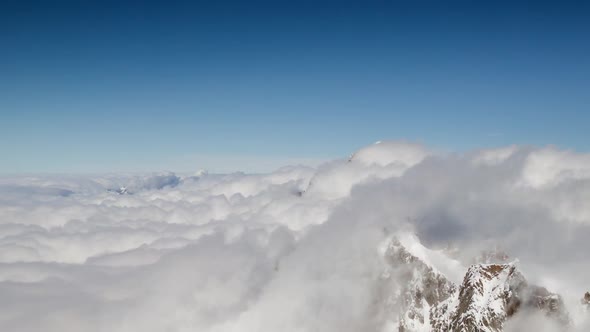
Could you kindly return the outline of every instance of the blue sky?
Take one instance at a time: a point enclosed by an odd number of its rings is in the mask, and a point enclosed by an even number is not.
[[[139,171],[166,169],[184,171],[205,167],[217,171],[242,170],[257,171],[296,161],[309,162],[343,156],[378,139],[399,139],[415,141],[450,151],[511,144],[553,145],[584,151],[590,151],[590,6],[582,2],[434,1],[273,1],[213,2],[7,1],[0,6],[0,173]]]

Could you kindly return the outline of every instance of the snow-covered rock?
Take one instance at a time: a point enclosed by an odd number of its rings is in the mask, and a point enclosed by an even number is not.
[[[502,332],[505,321],[522,311],[529,312],[539,312],[565,326],[569,324],[569,318],[560,296],[550,292],[544,288],[528,284],[524,276],[519,272],[515,263],[478,263],[470,266],[459,284],[454,282],[431,263],[433,254],[438,252],[422,247],[418,240],[411,241],[392,238],[384,253],[384,257],[391,268],[387,273],[388,278],[395,278],[397,284],[402,285],[393,292],[389,302],[396,304],[390,308],[400,313],[396,325],[397,331],[409,331]],[[506,260],[507,254],[497,254],[483,255],[490,260],[494,259]],[[437,264],[448,264],[456,261],[449,259],[437,259]],[[454,270],[461,268],[458,264],[453,266]],[[590,294],[586,294],[589,302]]]
[[[470,267],[460,288],[457,298],[453,300],[453,304],[448,306],[451,315],[444,315],[450,318],[446,327],[442,323],[441,330],[446,331],[501,331],[505,319],[515,313],[518,306],[518,302],[513,293],[513,288],[525,282],[523,276],[516,271],[516,267],[511,264],[477,264]]]
[[[388,262],[395,270],[398,284],[401,286],[394,301],[399,303],[398,309],[400,313],[399,322],[399,331],[431,331],[430,320],[431,322],[430,313],[433,307],[447,299],[456,291],[456,286],[450,281],[440,272],[406,249],[398,239],[394,238],[387,249],[385,256]]]

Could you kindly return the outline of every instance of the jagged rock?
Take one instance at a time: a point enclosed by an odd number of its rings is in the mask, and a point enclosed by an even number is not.
[[[472,332],[501,332],[506,320],[521,311],[539,311],[565,326],[569,324],[569,318],[561,297],[544,288],[529,284],[513,263],[501,264],[475,264],[470,267],[458,287],[441,273],[411,253],[397,240],[393,238],[386,252],[386,257],[391,265],[394,265],[402,277],[403,289],[399,292],[400,314],[398,331],[411,331]],[[590,304],[590,294],[586,294],[585,298]]]
[[[584,296],[581,301],[583,306],[585,306],[586,310],[589,310],[590,312],[590,292],[586,292],[584,295]]]
[[[399,332],[413,331],[430,326],[430,309],[450,297],[456,290],[456,286],[440,273],[409,252],[397,239],[393,239],[388,248],[386,256],[390,264],[396,267],[399,274],[400,279],[403,283],[403,287],[400,293],[402,297],[400,303]]]
[[[525,284],[525,288],[518,294],[524,301],[522,307],[528,310],[539,310],[545,314],[546,316],[555,320],[565,326],[569,324],[570,320],[561,296],[550,292],[545,288],[533,285],[529,286]]]
[[[457,293],[445,303],[441,303],[432,313],[432,322],[433,330],[438,331],[501,331],[505,319],[514,313],[518,303],[512,294],[511,285],[519,285],[524,279],[512,264],[476,264],[469,268]]]
[[[505,320],[522,310],[540,310],[548,316],[555,319],[565,325],[570,321],[565,311],[563,302],[559,296],[548,291],[544,288],[536,286],[529,286],[525,278],[516,268],[515,264],[477,264],[470,267],[460,288],[453,314],[447,315],[450,319],[448,327],[440,326],[442,331],[484,331],[494,332],[501,331]],[[454,310],[447,305],[447,310]]]

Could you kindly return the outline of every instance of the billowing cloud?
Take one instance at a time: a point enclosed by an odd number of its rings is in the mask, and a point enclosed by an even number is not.
[[[589,325],[590,315],[579,303],[583,294],[590,289],[590,266],[587,251],[590,235],[590,155],[549,148],[511,147],[451,154],[434,153],[421,145],[399,142],[380,142],[357,151],[348,159],[332,161],[316,168],[289,166],[267,174],[187,174],[160,173],[148,175],[116,174],[93,176],[35,176],[0,178],[0,331],[262,331],[394,331],[397,314],[390,298],[399,288],[395,278],[384,282],[383,273],[392,273],[383,256],[383,245],[395,235],[412,252],[457,282],[476,256],[485,250],[498,249],[519,260],[519,269],[533,282],[562,295],[576,330]],[[535,323],[550,331],[560,329],[532,316],[522,316],[507,323],[506,331],[533,329]]]

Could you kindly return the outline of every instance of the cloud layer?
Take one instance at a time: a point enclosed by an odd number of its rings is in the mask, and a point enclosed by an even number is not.
[[[588,313],[578,310],[580,297],[590,288],[590,267],[587,250],[590,238],[590,155],[549,148],[510,147],[457,154],[437,154],[420,145],[400,142],[381,142],[355,152],[349,159],[332,161],[315,168],[289,166],[267,174],[176,174],[77,176],[36,176],[0,178],[0,330],[5,331],[326,331],[389,331],[397,313],[387,310],[387,289],[380,276],[387,268],[379,246],[394,233],[413,233],[430,251],[453,253],[456,272],[458,276],[482,250],[500,248],[519,260],[521,269],[528,279],[563,295],[576,327],[582,328],[588,324]],[[527,322],[524,317],[508,326],[518,331]]]

